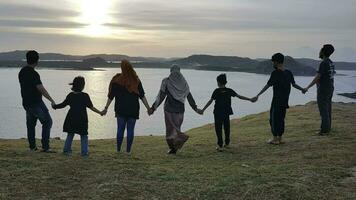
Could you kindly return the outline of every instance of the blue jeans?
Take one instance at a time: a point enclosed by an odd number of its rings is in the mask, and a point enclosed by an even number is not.
[[[42,126],[42,137],[41,141],[43,150],[47,150],[50,148],[49,145],[50,132],[52,125],[52,119],[46,106],[42,100],[41,102],[32,106],[26,107],[25,106],[26,113],[27,135],[30,149],[35,149],[36,147],[35,132],[35,128],[38,120],[41,122]]]
[[[80,136],[81,140],[81,155],[84,156],[88,155],[88,135],[82,135]],[[64,147],[63,152],[66,153],[72,153],[72,147],[71,149],[73,138],[74,138],[74,134],[72,133],[68,133],[67,136]]]
[[[125,128],[127,129],[127,146],[126,150],[127,152],[131,152],[131,147],[133,143],[134,137],[134,130],[136,121],[137,120],[133,118],[129,118],[117,117],[117,123],[118,127],[117,134],[117,151],[120,152],[121,150],[121,146],[123,141]]]

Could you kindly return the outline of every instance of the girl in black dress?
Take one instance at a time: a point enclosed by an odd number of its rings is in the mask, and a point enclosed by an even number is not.
[[[83,92],[82,92],[84,88],[85,84],[85,78],[78,76],[80,77],[76,77],[70,85],[72,85],[72,92],[68,94],[65,100],[61,103],[53,106],[54,109],[60,109],[65,107],[69,104],[70,108],[66,117],[63,128],[63,132],[68,133],[63,151],[64,154],[71,154],[72,150],[71,148],[73,139],[75,134],[79,134],[81,138],[81,156],[88,156],[88,123],[87,108],[88,108],[97,113],[103,115],[100,111],[94,107],[88,94]]]

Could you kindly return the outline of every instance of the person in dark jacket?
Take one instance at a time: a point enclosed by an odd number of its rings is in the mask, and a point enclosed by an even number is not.
[[[65,119],[63,127],[63,132],[67,132],[67,136],[64,147],[63,153],[68,155],[72,153],[72,147],[71,149],[73,139],[75,134],[79,134],[81,139],[81,156],[88,156],[88,123],[87,108],[88,108],[97,113],[101,115],[103,113],[94,107],[88,94],[83,92],[82,92],[84,88],[85,84],[85,79],[79,76],[74,78],[73,82],[71,83],[72,87],[72,92],[68,94],[66,98],[61,104],[53,105],[53,109],[60,109],[70,105],[70,108]]]
[[[114,76],[110,83],[107,103],[104,110],[103,109],[103,114],[106,114],[111,103],[115,98],[115,113],[117,120],[117,124],[118,128],[117,133],[117,152],[121,152],[121,146],[123,141],[125,128],[127,130],[127,145],[126,152],[129,156],[131,154],[131,150],[134,138],[134,130],[137,119],[139,119],[139,112],[140,108],[139,99],[141,99],[145,106],[148,112],[150,109],[149,104],[148,104],[142,84],[138,76],[130,62],[126,60],[122,60],[121,65],[121,73]]]
[[[305,90],[306,91],[316,84],[317,84],[317,101],[320,114],[321,118],[321,125],[320,130],[318,134],[321,135],[327,135],[331,132],[332,110],[332,100],[334,89],[334,83],[335,67],[333,63],[330,59],[330,57],[334,52],[334,47],[330,44],[325,44],[321,49],[319,54],[319,58],[322,59],[319,68],[315,77]]]

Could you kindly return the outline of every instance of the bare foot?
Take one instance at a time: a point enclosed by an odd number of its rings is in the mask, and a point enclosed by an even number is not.
[[[270,141],[269,139],[267,143],[270,144],[277,145],[280,143],[278,141],[274,139],[270,139]]]
[[[219,152],[222,152],[223,150],[223,148],[218,146],[217,148],[216,146],[216,150]]]

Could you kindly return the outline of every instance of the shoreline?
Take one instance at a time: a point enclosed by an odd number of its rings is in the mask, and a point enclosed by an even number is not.
[[[338,95],[346,97],[352,99],[356,99],[356,92],[352,92],[354,93],[338,93]]]
[[[110,66],[102,66],[85,68],[81,69],[82,68],[64,67],[44,67],[39,65],[36,69],[39,70],[43,70],[41,69],[48,70],[58,70],[79,71],[107,71],[104,69],[115,69],[120,67],[118,66],[114,66],[116,67]],[[230,72],[249,73],[249,74],[266,75],[270,75],[270,73],[268,72],[264,72],[256,71],[256,72],[248,70],[231,70],[217,69],[219,70],[211,69],[207,69],[187,68],[182,68],[182,70],[193,70],[198,71],[215,72],[219,72],[223,73]],[[157,70],[164,69],[168,70],[171,68],[169,67],[148,67],[136,66],[133,68],[138,69],[159,69]],[[18,67],[0,66],[0,69],[19,69],[22,67]],[[296,74],[295,77],[313,77],[314,75],[309,74],[311,75],[305,74],[307,75]],[[344,70],[347,71],[356,71],[356,70]]]

